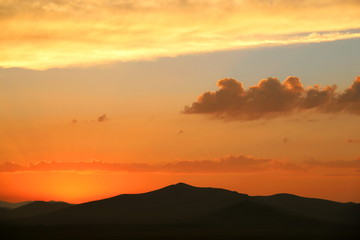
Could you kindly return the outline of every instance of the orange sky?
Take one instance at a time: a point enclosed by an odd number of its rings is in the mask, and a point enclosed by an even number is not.
[[[157,189],[167,185],[182,181],[197,186],[208,186],[224,188],[252,195],[269,195],[277,193],[285,193],[290,192],[301,196],[323,198],[344,202],[353,201],[360,199],[358,188],[360,181],[358,176],[321,176],[309,174],[292,174],[274,171],[272,172],[233,174],[175,174],[153,173],[96,173],[56,172],[41,172],[39,173],[29,172],[10,174],[0,174],[0,184],[2,191],[1,197],[5,200],[14,202],[28,200],[60,200],[73,203],[77,203],[100,199],[113,196],[124,193],[140,193]]]
[[[28,1],[11,0],[0,3],[7,14],[1,15],[0,57],[0,200],[11,201],[40,200],[59,200],[77,203],[125,193],[137,193],[151,190],[178,182],[184,182],[198,186],[220,187],[253,195],[266,195],[284,192],[339,201],[360,201],[360,130],[358,126],[360,114],[360,33],[359,2],[350,0],[298,1],[279,0],[275,1],[179,1],[175,0],[123,1]]]

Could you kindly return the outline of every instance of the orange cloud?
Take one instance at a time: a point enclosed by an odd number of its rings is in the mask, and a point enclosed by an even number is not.
[[[282,0],[254,0],[250,1],[240,0],[189,0],[185,1],[175,0],[120,0],[116,1],[102,0],[74,0],[70,1],[58,0],[8,0],[1,2],[0,29],[0,67],[18,67],[40,69],[78,65],[88,65],[118,61],[146,60],[161,57],[170,57],[187,54],[254,47],[330,41],[360,37],[359,13],[360,9],[359,0],[304,0],[300,1]]]
[[[322,162],[314,160],[295,163],[287,160],[257,158],[249,156],[237,156],[229,155],[229,156],[213,160],[184,161],[177,161],[154,164],[140,163],[116,163],[96,161],[82,162],[41,162],[24,166],[16,163],[6,162],[0,165],[0,173],[11,172],[43,172],[54,171],[99,172],[145,172],[152,173],[156,172],[180,174],[225,173],[244,173],[264,171],[275,171],[304,172],[311,171],[316,168],[321,170],[328,169],[342,168],[350,170],[351,174],[360,168],[360,158],[348,161],[343,160]]]
[[[250,157],[242,156],[230,156],[216,160],[185,161],[170,162],[161,165],[160,168],[166,171],[172,172],[191,173],[232,173],[247,172],[262,171],[267,169],[269,163],[273,160],[269,159],[258,159]]]
[[[340,109],[344,109],[349,112],[360,114],[360,76],[358,76],[354,82],[344,93],[339,96],[338,103]]]
[[[360,114],[360,76],[356,78],[353,84],[342,93],[336,93],[336,85],[322,88],[316,85],[305,90],[299,78],[291,76],[286,79],[281,83],[277,78],[270,78],[262,80],[256,85],[251,87],[247,90],[244,89],[242,83],[232,78],[226,78],[218,81],[217,85],[220,89],[215,92],[206,92],[199,96],[197,101],[190,106],[186,106],[183,112],[187,114],[209,114],[218,118],[234,120],[251,120],[263,118],[269,118],[286,115],[296,112],[310,110],[327,113],[346,112],[356,114]]]
[[[300,167],[296,167],[292,164],[287,162],[269,159],[262,159],[245,156],[231,156],[214,160],[184,161],[178,161],[155,164],[137,163],[113,163],[97,161],[83,162],[40,162],[35,164],[31,163],[27,166],[23,166],[15,163],[7,162],[0,165],[0,172],[36,171],[107,171],[130,172],[156,172],[179,173],[235,173],[261,171],[270,169],[293,170],[300,170]]]
[[[109,119],[106,114],[104,114],[102,115],[97,118],[97,122],[104,122],[109,121]]]
[[[0,172],[11,172],[26,171],[29,169],[18,164],[10,162],[5,162],[1,164],[0,165]]]
[[[348,143],[360,143],[360,139],[350,139],[352,138],[348,139]]]
[[[358,159],[346,161],[344,160],[329,161],[325,162],[317,161],[316,160],[306,161],[306,164],[309,164],[310,166],[319,167],[339,168],[350,168],[359,169],[358,172],[360,169],[360,158],[356,158]]]
[[[108,114],[104,114],[100,115],[100,116],[95,119],[97,120],[85,120],[79,121],[78,119],[74,118],[71,122],[72,124],[83,123],[96,123],[94,122],[102,123],[110,121],[110,118],[106,115]]]

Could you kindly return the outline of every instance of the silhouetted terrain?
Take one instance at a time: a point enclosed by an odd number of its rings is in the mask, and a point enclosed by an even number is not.
[[[49,201],[51,202],[39,201],[34,201],[28,204],[14,209],[10,211],[9,212],[9,217],[12,218],[22,218],[36,216],[54,212],[63,209],[73,205],[68,203],[63,202]]]
[[[245,199],[249,198],[247,195],[221,189],[205,188],[197,188],[182,183],[173,185],[154,191],[141,194],[125,194],[111,198],[77,205],[68,208],[50,215],[43,216],[33,220],[43,224],[140,224],[160,224],[185,223],[211,212],[216,211]]]
[[[261,203],[274,207],[286,210],[294,214],[301,216],[305,216],[310,218],[314,218],[319,220],[337,223],[343,223],[347,224],[360,223],[360,204],[356,203],[341,203],[327,200],[301,197],[295,195],[287,194],[278,194],[270,196],[264,196],[252,197],[256,200]]]
[[[13,209],[23,206],[32,202],[33,201],[28,201],[13,203],[2,201],[0,201],[0,208]]]
[[[0,216],[3,215],[1,233],[6,235],[6,239],[148,239],[224,239],[238,237],[245,239],[359,239],[360,208],[359,204],[351,203],[341,203],[318,199],[305,198],[288,194],[279,194],[271,196],[258,196],[254,197],[223,189],[194,187],[183,183],[179,183],[154,191],[141,194],[125,194],[106,199],[75,205],[59,202],[34,202],[12,210],[6,209],[0,209]]]

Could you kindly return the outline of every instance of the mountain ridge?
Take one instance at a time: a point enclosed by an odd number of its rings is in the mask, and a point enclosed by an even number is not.
[[[30,203],[34,201],[28,201],[16,202],[12,202],[0,201],[0,208],[10,209],[14,209],[25,205]]]
[[[343,203],[322,199],[308,198],[286,193],[281,193],[268,196],[252,196],[234,191],[219,188],[205,187],[197,187],[180,182],[155,190],[138,194],[122,194],[107,198],[74,205],[62,202],[51,202],[35,201],[22,207],[8,211],[4,214],[19,222],[24,223],[55,225],[60,224],[153,224],[197,222],[205,221],[203,216],[226,216],[231,217],[227,221],[241,221],[229,215],[228,209],[236,209],[240,217],[244,217],[241,211],[247,212],[246,204],[252,209],[253,213],[258,219],[266,217],[257,209],[265,209],[273,214],[275,219],[294,219],[313,220],[339,224],[355,224],[360,221],[360,205],[355,203]],[[214,222],[219,222],[215,218]]]
[[[333,202],[327,200],[306,198],[289,194],[277,194],[269,196],[252,196],[220,188],[202,187],[196,187],[183,183],[177,183],[156,190],[138,194],[122,194],[112,197],[74,205],[58,202],[45,202],[37,201],[17,209],[0,209],[0,236],[5,236],[5,239],[47,239],[51,240],[80,239],[185,239],[236,239],[311,239],[315,240],[360,239],[360,215],[359,204]],[[22,214],[16,215],[16,211]],[[29,212],[23,210],[30,209]]]

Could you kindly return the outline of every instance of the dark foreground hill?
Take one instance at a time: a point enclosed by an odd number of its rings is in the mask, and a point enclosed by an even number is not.
[[[12,208],[0,208],[0,221],[5,222],[12,222],[17,221],[20,219],[24,219],[21,221],[25,221],[25,219],[30,217],[39,216],[50,213],[55,212],[73,205],[65,202],[48,201],[50,202],[40,201],[30,201],[26,203],[28,204],[22,204],[18,207]]]
[[[10,209],[14,209],[25,205],[30,203],[33,201],[28,201],[20,202],[12,203],[10,202],[0,201],[0,208]]]
[[[151,192],[140,194],[125,194],[102,200],[90,202],[73,206],[58,212],[32,219],[32,222],[43,224],[162,224],[185,223],[192,222],[196,219],[209,213],[217,211],[249,198],[247,195],[222,189],[206,188],[197,188],[180,182],[179,184],[173,185]]]
[[[287,194],[277,194],[270,196],[261,196],[253,197],[254,200],[258,202],[272,207],[279,208],[300,216],[304,216],[328,222],[348,224],[356,224],[360,223],[360,204],[356,203],[342,203],[321,199],[308,198],[300,197],[295,195]]]
[[[10,211],[9,212],[9,218],[23,218],[41,215],[56,212],[62,209],[72,206],[73,205],[65,202],[50,201],[48,202],[42,201],[34,201],[30,203],[20,207],[14,209]]]
[[[256,239],[360,239],[359,225],[360,209],[359,204],[351,203],[340,203],[318,199],[305,198],[287,194],[282,194],[265,197],[254,197],[223,189],[194,187],[183,183],[179,183],[154,191],[141,194],[125,194],[110,198],[76,205],[58,203],[52,207],[34,202],[22,207],[31,210],[25,211],[20,208],[8,211],[12,217],[3,220],[1,234],[6,235],[6,239],[185,239],[225,239],[229,238]]]

